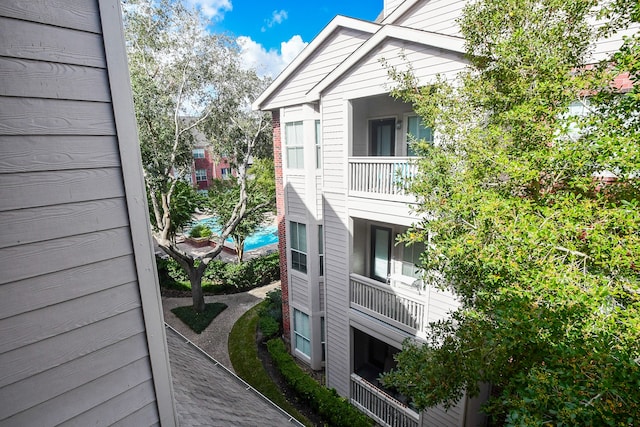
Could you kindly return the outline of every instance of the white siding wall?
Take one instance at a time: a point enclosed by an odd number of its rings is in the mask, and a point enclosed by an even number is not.
[[[327,91],[327,95],[331,93],[341,94],[345,99],[350,99],[382,94],[389,92],[391,85],[386,70],[379,61],[384,58],[390,66],[395,66],[401,69],[406,68],[407,61],[411,63],[416,76],[423,85],[433,81],[438,74],[452,78],[465,67],[465,63],[460,54],[431,47],[392,39],[388,39],[382,43],[380,47],[371,53],[356,66],[353,70],[343,77]]]
[[[455,20],[460,16],[466,0],[433,0],[419,2],[413,7],[394,22],[397,25],[415,28],[448,35],[459,36],[459,28]]]
[[[119,123],[119,113],[127,116],[133,125],[133,110],[118,108],[126,102],[110,85],[110,75],[128,76],[123,48],[112,43],[121,37],[119,2],[109,0],[63,3],[51,0],[35,3],[7,0],[0,3],[0,175],[0,307],[0,423],[4,426],[53,425],[64,423],[80,425],[110,425],[134,417],[146,426],[160,422],[150,348],[163,340],[160,307],[155,306],[158,333],[153,345],[146,334],[144,300],[158,285],[152,281],[141,285],[139,257],[132,238],[141,228],[148,242],[148,223],[133,224],[136,201],[125,198],[142,187],[139,169],[125,169],[120,159],[126,144],[136,144],[134,127]],[[146,271],[154,271],[150,245],[137,241],[136,248],[148,248]],[[103,39],[101,13],[109,14]],[[141,182],[124,181],[132,172]],[[121,60],[119,71],[107,62]],[[163,382],[170,388],[167,365]],[[124,127],[134,132],[120,134]],[[174,403],[165,401],[165,410]]]
[[[289,272],[290,277],[289,281],[290,285],[290,300],[292,303],[296,303],[300,304],[305,307],[308,307],[309,295],[310,290],[309,284],[306,277],[301,277],[297,275],[294,271]]]
[[[322,46],[296,70],[295,74],[265,102],[262,108],[266,110],[289,105],[301,104],[305,94],[327,74],[335,68],[344,58],[350,54],[368,38],[369,34],[356,30],[341,28],[336,34],[328,38]]]
[[[289,175],[286,179],[285,194],[286,192],[286,208],[287,206],[286,214],[288,219],[290,220],[306,222],[307,215],[307,211],[305,203],[306,194],[305,177],[300,175]]]

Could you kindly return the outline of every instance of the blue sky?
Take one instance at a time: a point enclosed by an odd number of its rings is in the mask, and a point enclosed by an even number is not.
[[[211,21],[210,29],[214,32],[228,32],[236,36],[241,47],[244,60],[248,65],[257,68],[259,73],[275,77],[337,14],[368,20],[374,20],[382,10],[384,0],[229,0],[187,0],[189,4],[197,5]]]

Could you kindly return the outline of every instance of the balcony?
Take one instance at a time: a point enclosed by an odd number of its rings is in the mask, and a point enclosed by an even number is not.
[[[419,424],[419,414],[412,410],[408,406],[388,395],[355,373],[351,375],[351,403],[378,423],[384,426],[397,427],[417,427]]]
[[[425,295],[421,295],[418,290],[399,284],[393,286],[353,273],[350,276],[350,307],[383,320],[387,323],[415,336],[424,336],[427,317],[427,300]]]
[[[373,198],[381,200],[386,200],[406,202],[414,202],[416,198],[406,192],[411,179],[417,175],[417,166],[410,157],[379,157],[350,157],[348,161],[349,173],[349,196]]]

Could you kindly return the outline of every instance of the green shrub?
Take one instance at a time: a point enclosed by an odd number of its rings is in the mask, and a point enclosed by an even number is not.
[[[297,395],[306,402],[331,426],[358,427],[369,427],[374,425],[373,421],[360,412],[345,399],[339,396],[334,389],[327,389],[319,384],[302,370],[287,351],[284,342],[278,338],[268,341],[267,346],[272,359],[289,386],[293,388]]]
[[[169,257],[165,258],[156,257],[156,261],[160,285],[166,287],[172,288],[181,287],[180,282],[189,281],[188,277],[180,265],[174,259]]]
[[[282,330],[282,295],[280,289],[276,289],[267,293],[264,301],[261,305],[259,312],[259,321],[258,325],[263,334],[264,338],[268,339],[281,334]]]
[[[265,339],[273,338],[275,336],[279,334],[280,330],[280,324],[274,318],[266,316],[260,316],[259,318],[258,325]]]
[[[191,229],[189,233],[189,237],[196,238],[201,238],[210,237],[212,233],[211,229],[205,225],[201,224],[197,224],[192,228]]]

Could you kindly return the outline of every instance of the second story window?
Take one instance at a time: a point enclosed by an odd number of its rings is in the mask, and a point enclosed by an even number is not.
[[[229,179],[231,176],[231,168],[223,168],[222,167],[221,172],[222,179]]]
[[[207,178],[206,169],[196,169],[195,173],[196,177],[196,181],[200,182],[203,181],[207,181]]]
[[[286,167],[292,169],[304,169],[303,131],[303,124],[303,121],[285,123],[285,136],[286,158]]]
[[[195,159],[200,159],[205,158],[205,150],[202,148],[197,148],[192,150],[194,160]]]
[[[424,140],[428,142],[433,142],[433,133],[431,128],[425,126],[421,117],[417,116],[409,116],[407,119],[407,156],[417,156],[413,143],[418,140]]]
[[[307,258],[306,225],[301,223],[291,221],[290,224],[291,259],[292,268],[303,273],[307,274]]]

